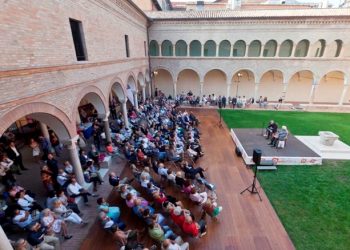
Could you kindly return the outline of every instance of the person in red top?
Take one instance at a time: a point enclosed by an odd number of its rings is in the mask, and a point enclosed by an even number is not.
[[[172,210],[170,211],[170,215],[174,223],[180,227],[184,224],[185,220],[185,215],[181,207],[179,206],[176,207]]]
[[[182,226],[182,230],[187,234],[191,235],[193,237],[201,237],[205,235],[206,233],[206,224],[204,220],[202,218],[197,224],[190,215],[186,215],[185,218],[185,220]]]

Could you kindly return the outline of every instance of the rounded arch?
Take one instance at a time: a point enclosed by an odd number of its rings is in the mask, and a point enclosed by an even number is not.
[[[244,96],[247,98],[254,97],[254,96],[256,77],[255,73],[250,69],[240,69],[236,71],[235,71],[233,75],[231,80],[232,84],[231,86],[230,95],[237,97],[240,96]]]
[[[226,95],[227,86],[226,83],[226,78],[227,78],[226,74],[223,70],[219,69],[212,69],[206,73],[204,77],[204,79],[203,94],[209,96],[207,95],[215,94],[215,96],[224,95]]]
[[[173,56],[173,47],[172,42],[168,40],[164,40],[161,45],[161,50],[162,56]]]
[[[299,42],[296,46],[296,48],[294,54],[295,57],[306,57],[308,54],[310,42],[307,40],[306,39],[299,41]]]
[[[121,81],[122,80],[115,79],[115,80],[112,85],[110,89],[110,93],[112,93],[117,97],[120,102],[122,102],[126,101],[126,92]]]
[[[246,53],[246,45],[245,41],[241,40],[237,40],[239,41],[236,41],[233,47],[233,52],[232,56],[237,57],[244,57]]]
[[[209,57],[215,57],[216,55],[216,45],[215,41],[211,40],[208,40],[204,45],[204,56]]]
[[[178,56],[187,56],[187,44],[184,40],[180,40],[176,42],[175,47],[175,55]]]
[[[159,56],[159,45],[157,41],[156,40],[152,40],[149,45],[149,52],[150,56]]]
[[[142,72],[139,72],[137,79],[140,86],[145,86],[145,79]]]
[[[261,51],[261,42],[259,40],[255,40],[251,42],[248,49],[248,57],[260,57]]]
[[[291,40],[287,40],[283,41],[280,47],[278,56],[281,57],[290,57],[292,53],[293,47],[293,41]]]
[[[76,101],[74,107],[74,114],[73,119],[78,119],[78,115],[80,115],[79,110],[80,104],[87,104],[89,103],[93,105],[97,112],[99,116],[105,116],[107,113],[108,108],[108,103],[105,97],[100,89],[94,86],[88,86],[83,89],[76,97]],[[79,123],[79,121],[80,120],[76,120],[76,123]]]
[[[322,77],[321,78],[319,83],[315,91],[314,100],[315,103],[319,103],[336,104],[338,103],[342,94],[343,89],[344,85],[344,80],[346,77],[343,71],[330,71]]]
[[[190,44],[190,56],[201,56],[201,46],[202,48],[201,42],[197,40],[193,40]]]
[[[312,71],[308,70],[302,70],[295,72],[289,80],[288,83],[288,88],[287,86],[285,101],[288,102],[295,102],[308,103],[309,101],[311,88],[314,81],[314,74]]]
[[[180,71],[177,78],[177,94],[187,93],[191,90],[194,95],[198,96],[200,93],[200,77],[197,71],[187,68]]]
[[[259,87],[258,96],[260,96],[267,97],[269,101],[278,101],[281,96],[284,100],[285,99],[285,95],[283,86],[284,80],[283,72],[280,70],[273,70],[275,69],[265,72],[261,77],[259,83]]]
[[[167,69],[163,68],[159,68],[155,71],[157,72],[154,76],[154,87],[161,91],[167,96],[169,96],[169,95],[173,96],[174,92],[173,77],[171,71]]]
[[[275,57],[277,48],[277,42],[274,40],[270,40],[265,44],[263,53],[263,57]]]
[[[55,106],[54,105],[42,102],[32,102],[34,103],[29,103],[18,106],[10,110],[1,116],[0,123],[0,136],[11,126],[11,124],[23,117],[28,116],[32,117],[34,119],[44,123],[54,130],[58,137],[62,140],[73,138],[77,135],[75,125],[71,121],[65,112],[64,112]]]
[[[325,52],[327,57],[339,57],[341,53],[343,45],[343,41],[338,39],[337,39],[328,44],[326,48],[326,52]]]
[[[231,44],[228,40],[225,40],[221,41],[221,42],[219,46],[219,56],[222,57],[229,57],[231,52]]]

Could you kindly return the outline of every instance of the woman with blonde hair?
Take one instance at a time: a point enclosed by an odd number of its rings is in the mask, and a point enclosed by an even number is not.
[[[67,207],[63,205],[63,203],[58,199],[56,199],[53,204],[53,212],[62,220],[71,222],[75,224],[85,224],[81,217],[70,209],[67,209]]]
[[[56,215],[49,209],[48,208],[43,210],[43,216],[41,220],[43,226],[45,226],[48,230],[49,232],[58,233],[62,233],[62,234],[66,240],[70,239],[73,237],[70,235],[68,235],[68,231],[66,223],[61,219],[58,219]]]

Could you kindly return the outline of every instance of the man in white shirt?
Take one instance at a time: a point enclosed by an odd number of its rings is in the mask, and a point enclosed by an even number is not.
[[[27,211],[16,209],[14,212],[14,216],[12,220],[14,224],[15,224],[22,228],[25,228],[30,225],[33,221],[31,214]]]
[[[188,250],[189,248],[189,243],[187,242],[182,242],[182,240],[179,236],[175,241],[173,241],[169,239],[165,239],[162,244],[164,250]]]
[[[59,169],[59,172],[57,178],[57,183],[64,189],[66,188],[69,183],[69,177],[67,173],[66,172],[65,173],[63,169]]]
[[[97,196],[97,195],[89,193],[89,192],[81,187],[77,182],[75,178],[72,178],[70,183],[67,188],[67,191],[70,197],[75,198],[80,196],[83,198],[85,205],[88,205],[88,196],[93,196],[93,197]]]

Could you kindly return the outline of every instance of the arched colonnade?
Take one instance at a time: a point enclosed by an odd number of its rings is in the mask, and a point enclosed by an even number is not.
[[[78,128],[82,122],[79,107],[86,105],[92,105],[97,114],[97,117],[102,119],[104,123],[104,131],[107,141],[111,141],[111,137],[108,118],[110,114],[109,108],[111,96],[116,96],[121,105],[121,109],[125,126],[129,127],[127,112],[127,102],[130,101],[137,110],[139,101],[137,94],[139,90],[142,92],[142,99],[145,100],[147,96],[150,96],[150,83],[149,70],[137,73],[136,77],[131,71],[124,82],[118,75],[110,81],[108,88],[102,89],[96,85],[83,86],[74,98],[72,107],[64,107],[71,110],[64,110],[60,107],[41,100],[34,101],[22,104],[13,108],[9,108],[6,112],[2,112],[0,116],[0,136],[4,134],[11,124],[24,117],[28,117],[39,122],[42,135],[49,140],[49,129],[55,132],[59,139],[68,148],[71,163],[72,163],[77,180],[82,186],[85,183],[82,169],[79,159],[77,148],[77,140],[79,136],[77,133]]]
[[[157,72],[157,76],[154,79],[154,86],[166,94],[174,97],[178,94],[185,94],[191,90],[195,96],[199,96],[215,94],[217,96],[221,95],[228,96],[244,96],[247,98],[254,97],[255,101],[260,96],[267,97],[269,102],[275,102],[282,97],[284,102],[316,104],[318,103],[342,105],[345,104],[350,104],[350,94],[348,77],[346,73],[339,70],[331,70],[320,75],[320,76],[310,70],[300,70],[293,72],[284,72],[278,69],[273,69],[258,73],[251,69],[245,68],[233,71],[228,73],[221,69],[211,69],[205,72],[201,72],[193,68],[187,68],[181,69],[176,73],[169,69],[162,67],[157,67],[152,70]]]

